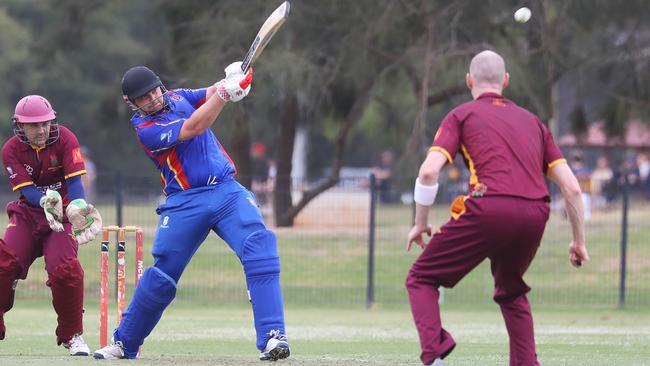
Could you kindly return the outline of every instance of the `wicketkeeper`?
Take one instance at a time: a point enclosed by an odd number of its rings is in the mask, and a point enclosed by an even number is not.
[[[56,114],[48,100],[38,95],[30,95],[23,98],[17,103],[13,118],[15,135],[6,142],[2,149],[3,166],[13,190],[20,193],[19,199],[7,204],[8,225],[0,244],[0,340],[6,336],[3,315],[13,307],[15,289],[19,279],[25,279],[30,266],[37,257],[43,256],[48,277],[47,284],[51,289],[53,305],[58,317],[56,331],[57,343],[69,349],[71,355],[87,357],[89,350],[82,337],[83,330],[82,321],[84,288],[83,284],[84,272],[77,258],[78,245],[90,242],[101,229],[102,221],[99,212],[91,205],[86,203],[81,177],[86,171],[78,140],[71,131],[57,123]]]

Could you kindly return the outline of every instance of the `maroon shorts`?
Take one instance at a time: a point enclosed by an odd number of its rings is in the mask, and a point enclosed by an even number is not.
[[[504,196],[488,196],[475,198],[461,198],[452,205],[452,219],[440,228],[413,265],[411,274],[435,285],[453,288],[461,279],[486,258],[491,259],[491,269],[495,282],[494,300],[498,302],[509,300],[526,293],[530,290],[522,278],[534,257],[541,240],[549,214],[549,205],[543,201]]]
[[[66,219],[63,232],[53,232],[49,227],[42,208],[35,208],[21,202],[15,201],[7,205],[8,224],[3,239],[6,245],[13,250],[17,257],[21,267],[21,271],[17,278],[25,279],[29,269],[34,260],[40,256],[44,257],[46,270],[51,273],[61,264],[70,260],[77,258],[78,245],[72,233],[72,226]]]

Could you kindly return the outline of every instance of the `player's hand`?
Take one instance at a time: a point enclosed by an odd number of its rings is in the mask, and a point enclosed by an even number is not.
[[[63,214],[62,199],[58,191],[54,190],[47,189],[45,195],[41,197],[40,201],[40,205],[44,210],[45,215],[49,226],[53,231],[58,232],[62,232],[64,229],[62,223]]]
[[[241,62],[234,62],[225,68],[226,77],[215,84],[217,94],[226,102],[230,101],[235,102],[239,101],[249,94],[251,89],[251,85],[253,78],[253,71],[252,66],[245,75],[241,68]]]
[[[569,259],[572,265],[577,268],[582,266],[581,265],[590,259],[585,245],[584,243],[579,244],[574,242],[572,242],[569,247]]]
[[[95,239],[96,234],[100,233],[102,226],[102,219],[97,209],[92,204],[87,204],[85,200],[81,199],[71,201],[66,210],[66,213],[71,224],[72,224],[74,234],[79,244],[84,244]]]
[[[409,252],[413,243],[417,244],[419,246],[423,249],[426,247],[427,243],[424,240],[422,235],[426,233],[430,238],[432,234],[432,229],[430,225],[423,226],[415,225],[410,231],[408,235],[408,239],[406,248]]]

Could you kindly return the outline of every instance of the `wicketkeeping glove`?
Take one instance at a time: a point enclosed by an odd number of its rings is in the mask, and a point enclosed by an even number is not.
[[[102,225],[102,217],[94,206],[86,203],[85,199],[74,199],[67,207],[66,212],[68,219],[72,225],[74,234],[79,244],[84,244],[95,239],[95,235],[101,231]]]
[[[251,85],[253,78],[253,69],[249,68],[247,74],[244,74],[241,68],[242,62],[234,62],[225,68],[226,77],[215,84],[217,92],[222,99],[227,102],[229,101],[236,102],[247,96],[251,89]]]
[[[54,190],[47,189],[45,195],[41,197],[40,201],[40,205],[44,210],[45,215],[49,226],[53,231],[58,232],[62,232],[64,229],[62,224],[63,212],[62,203],[62,199],[58,191]]]

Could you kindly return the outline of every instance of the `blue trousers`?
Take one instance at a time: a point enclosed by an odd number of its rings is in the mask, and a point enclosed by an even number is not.
[[[226,242],[239,258],[243,266],[253,309],[257,339],[256,345],[259,350],[263,350],[269,338],[270,331],[276,330],[285,335],[283,304],[279,278],[280,266],[275,237],[265,226],[254,196],[235,180],[229,180],[214,186],[202,187],[174,193],[167,197],[166,203],[157,208],[160,219],[152,250],[155,270],[149,275],[145,273],[137,288],[120,325],[114,334],[115,340],[123,343],[128,358],[134,358],[138,349],[160,318],[165,308],[174,298],[177,283],[194,254],[212,230]]]

